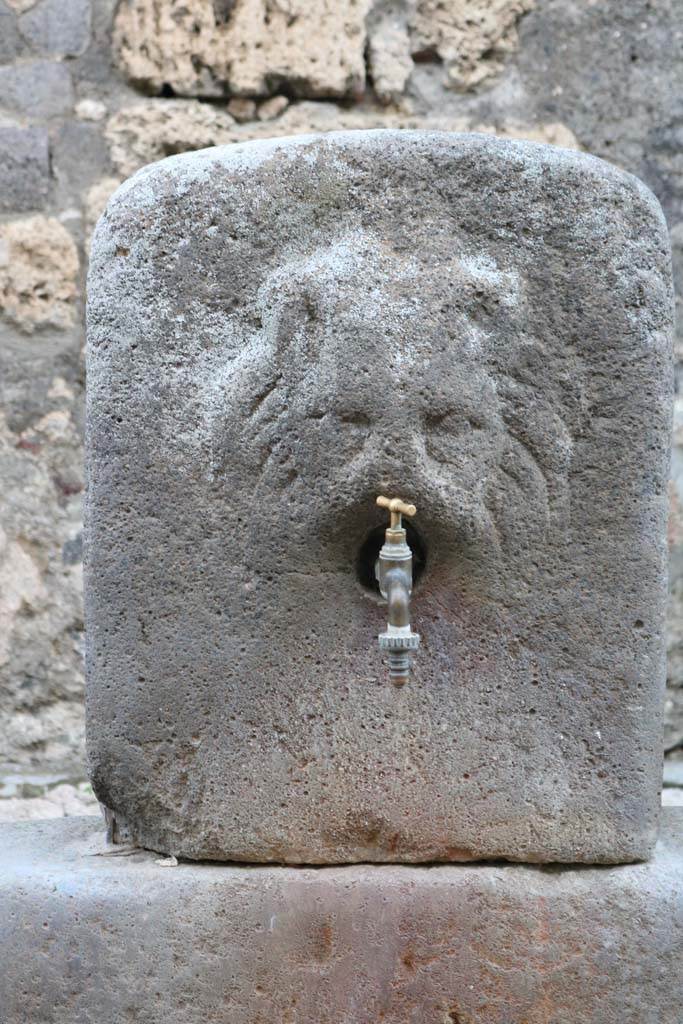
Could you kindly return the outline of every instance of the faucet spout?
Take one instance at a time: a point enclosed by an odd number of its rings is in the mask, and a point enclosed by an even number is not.
[[[414,515],[416,508],[397,499],[378,497],[377,505],[388,508],[391,514],[391,522],[385,533],[385,543],[380,551],[375,570],[381,594],[388,601],[388,619],[387,630],[378,637],[380,648],[388,652],[390,677],[397,686],[403,685],[409,678],[411,667],[411,653],[419,647],[420,637],[410,629],[410,598],[412,590],[412,552],[406,541],[406,532],[401,523],[401,514]]]
[[[410,595],[412,583],[410,573],[400,568],[394,568],[387,571],[384,577],[388,607],[388,624],[395,627],[404,627],[410,625]]]

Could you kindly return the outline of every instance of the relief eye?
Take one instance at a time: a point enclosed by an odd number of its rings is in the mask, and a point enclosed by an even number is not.
[[[368,428],[371,424],[371,420],[367,414],[357,411],[349,411],[347,410],[338,414],[339,421],[344,424],[349,424],[358,427]]]
[[[430,413],[425,416],[425,424],[430,429],[441,427],[450,415],[449,411],[444,413]]]
[[[444,412],[428,414],[425,420],[428,431],[437,431],[447,433],[457,434],[462,432],[465,422],[461,416],[452,410],[448,410]]]
[[[438,430],[456,435],[466,433],[472,430],[481,430],[485,428],[485,421],[482,417],[474,413],[466,415],[453,409],[442,413],[428,415],[425,419],[427,430]]]

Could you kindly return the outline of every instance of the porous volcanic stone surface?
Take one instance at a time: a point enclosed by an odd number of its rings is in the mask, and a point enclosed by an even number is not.
[[[541,145],[446,133],[365,132],[254,143],[175,157],[143,170],[117,190],[94,235],[89,283],[88,470],[86,582],[89,757],[96,794],[141,846],[194,858],[292,862],[513,860],[615,862],[647,857],[654,845],[661,774],[661,713],[664,679],[665,521],[671,409],[671,294],[668,245],[659,206],[641,182],[594,158]],[[424,639],[410,684],[393,688],[376,642],[387,612],[361,580],[372,576],[373,549],[363,545],[385,519],[374,504],[377,493],[401,494],[419,506],[415,526],[427,562],[414,594],[413,623]]]
[[[368,865],[315,868],[158,863],[153,855],[103,846],[100,822],[93,818],[17,824],[0,829],[0,999],[4,1024],[112,1024],[129,1020],[153,1024],[449,1024],[680,1024],[683,986],[683,807],[666,811],[664,832],[651,863],[607,868],[542,868],[523,865],[414,867]]]
[[[36,213],[60,222],[80,251],[73,318],[31,327],[31,312],[42,292],[40,274],[17,316],[0,316],[0,457],[9,463],[10,479],[1,473],[0,521],[9,543],[0,549],[0,601],[26,586],[12,553],[19,544],[37,568],[44,606],[12,601],[1,632],[6,653],[0,660],[0,761],[18,771],[59,772],[84,760],[81,561],[82,517],[83,326],[81,314],[90,234],[97,218],[118,183],[148,162],[190,150],[278,135],[375,128],[476,131],[555,144],[592,153],[640,177],[657,195],[669,224],[678,297],[678,377],[683,381],[683,159],[679,135],[683,116],[683,22],[679,0],[534,0],[370,0],[364,22],[356,0],[252,0],[181,0],[0,0],[0,206],[9,224],[26,215],[40,232]],[[665,746],[672,756],[683,756],[683,428],[675,434],[670,511],[669,691],[665,705]],[[56,411],[67,415],[73,428],[59,443],[42,439],[42,423]],[[259,95],[234,97],[237,79],[259,81]],[[28,254],[38,269],[44,255],[39,232]],[[259,13],[248,38],[242,31],[246,10]],[[335,81],[342,84],[348,70],[345,99],[335,101]],[[26,488],[25,474],[40,481],[39,490]],[[678,422],[683,425],[683,397],[678,398]]]

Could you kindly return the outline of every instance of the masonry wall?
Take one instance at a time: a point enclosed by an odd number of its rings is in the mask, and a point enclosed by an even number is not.
[[[252,138],[343,128],[396,126],[485,131],[588,150],[642,177],[658,196],[670,224],[678,293],[683,296],[683,6],[675,0],[274,0],[0,0],[0,762],[46,767],[81,761],[83,740],[81,562],[83,346],[83,305],[89,234],[116,184],[147,162],[187,150]],[[673,757],[683,752],[683,398],[678,404],[670,525],[671,587],[666,747]]]

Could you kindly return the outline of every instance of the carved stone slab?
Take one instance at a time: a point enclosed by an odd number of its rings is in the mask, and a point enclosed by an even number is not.
[[[670,418],[672,309],[667,238],[659,206],[641,182],[592,157],[544,146],[469,135],[377,131],[251,143],[171,158],[139,172],[116,192],[95,233],[89,284],[87,590],[88,731],[93,784],[119,830],[147,847],[195,858],[297,862],[469,860],[475,858],[615,862],[648,857],[655,839],[660,771],[660,713],[664,681],[665,522]],[[377,493],[399,494],[419,506],[411,541],[424,567],[413,596],[413,624],[423,637],[412,680],[400,690],[391,685],[376,639],[387,618],[371,583],[383,514],[373,505]]]

